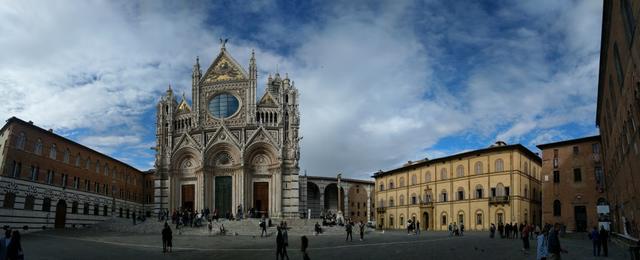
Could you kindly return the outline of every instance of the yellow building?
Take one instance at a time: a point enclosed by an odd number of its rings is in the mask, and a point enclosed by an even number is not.
[[[426,159],[415,162],[410,161],[402,167],[387,171],[380,171],[374,174],[375,181],[376,215],[377,226],[387,229],[404,229],[408,219],[418,221],[421,230],[447,230],[450,223],[465,224],[465,230],[488,230],[492,223],[529,223],[540,224],[541,210],[540,202],[541,198],[541,157],[519,144],[507,145],[503,142],[498,142],[490,147],[430,160]]]

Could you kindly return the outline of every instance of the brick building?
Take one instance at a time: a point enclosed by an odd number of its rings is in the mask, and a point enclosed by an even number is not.
[[[115,216],[128,218],[151,213],[151,204],[146,207],[144,198],[146,183],[153,183],[153,175],[144,173],[126,164],[92,149],[56,134],[51,130],[46,130],[12,116],[0,130],[0,197],[1,201],[0,216],[0,223],[13,227],[47,228],[52,227],[65,227],[91,224]]]
[[[568,231],[586,231],[593,227],[598,225],[598,215],[596,209],[597,203],[606,203],[604,188],[604,176],[601,158],[600,135],[539,145],[537,147],[542,150],[542,223],[561,223],[566,225]]]
[[[638,238],[640,226],[640,177],[637,173],[640,169],[640,131],[638,123],[640,122],[640,40],[638,36],[637,26],[640,15],[640,1],[624,0],[604,1],[601,45],[596,123],[599,128],[602,141],[604,170],[607,174],[606,187],[607,195],[612,213],[612,223],[613,231],[623,235]]]

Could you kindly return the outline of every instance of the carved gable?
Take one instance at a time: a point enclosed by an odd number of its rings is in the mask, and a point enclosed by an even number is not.
[[[226,50],[222,50],[218,57],[214,61],[207,71],[205,75],[202,79],[201,83],[209,84],[217,82],[240,80],[248,79],[248,77],[246,73],[242,67],[231,57],[227,54]]]

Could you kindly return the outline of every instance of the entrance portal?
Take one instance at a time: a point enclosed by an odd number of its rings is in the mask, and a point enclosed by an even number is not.
[[[423,226],[425,230],[428,230],[429,226],[429,214],[426,212],[423,213],[423,217],[424,223],[423,221]]]
[[[219,176],[215,178],[215,207],[218,211],[220,216],[225,216],[226,213],[232,213],[232,177],[228,176]]]
[[[194,184],[191,184],[187,185],[182,185],[181,194],[181,198],[182,200],[181,205],[182,209],[190,210],[194,209],[195,195],[195,186]],[[127,219],[129,216],[129,211],[127,208]]]
[[[268,216],[269,201],[269,197],[268,188],[269,187],[268,182],[255,182],[253,192],[254,200],[253,204],[254,208],[258,214],[257,216],[260,217],[264,215]]]
[[[575,206],[574,208],[574,212],[576,224],[576,231],[578,232],[582,232],[587,231],[587,220],[586,207],[584,206]]]
[[[65,200],[59,200],[56,206],[56,211],[55,224],[55,228],[64,228],[65,226],[66,220],[67,206]]]

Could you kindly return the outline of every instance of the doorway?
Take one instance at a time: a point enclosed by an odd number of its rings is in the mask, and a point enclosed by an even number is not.
[[[585,232],[587,229],[587,220],[586,207],[584,206],[575,206],[574,209],[574,213],[576,224],[576,231],[579,232]]]
[[[182,209],[191,210],[194,208],[195,194],[195,186],[194,184],[190,184],[188,185],[182,185],[181,194],[182,201],[181,205]],[[128,217],[128,209],[127,211],[127,219]]]
[[[56,212],[55,223],[54,227],[57,228],[63,228],[65,227],[66,219],[67,208],[66,201],[64,200],[59,200],[56,206]]]
[[[231,194],[232,188],[232,177],[228,176],[219,176],[215,178],[215,207],[218,211],[220,216],[224,216],[228,213],[232,213],[232,192]]]
[[[423,221],[424,219],[423,224],[424,230],[428,230],[429,226],[429,214],[426,212],[424,212],[423,215]]]
[[[268,217],[269,199],[269,191],[268,193],[269,187],[268,182],[255,182],[253,192],[254,199],[253,206],[257,213],[259,217],[264,216]]]

